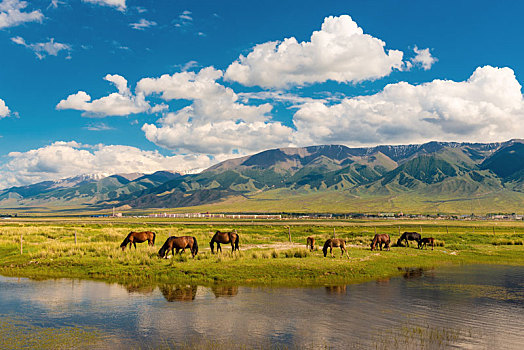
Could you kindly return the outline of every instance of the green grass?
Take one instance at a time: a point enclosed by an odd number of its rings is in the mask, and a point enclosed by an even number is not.
[[[410,267],[431,268],[446,265],[471,264],[475,263],[524,265],[524,222],[485,222],[387,221],[247,222],[202,222],[194,224],[161,220],[144,223],[137,220],[101,220],[97,223],[80,220],[23,220],[0,223],[0,275],[39,278],[74,278],[102,280],[131,285],[178,284],[199,284],[307,286],[354,283],[402,274],[402,269]],[[393,244],[399,236],[398,231],[421,231],[424,237],[435,237],[438,244],[435,250],[398,247],[392,247],[390,251],[370,251],[369,244],[375,232],[391,234]],[[167,237],[184,235],[195,236],[199,242],[200,252],[193,260],[189,253],[169,259],[158,259],[157,252]],[[324,258],[320,248],[310,252],[305,249],[306,236],[315,236],[318,245],[332,236],[334,227],[338,237],[345,238],[349,245],[349,258],[340,258],[340,249],[334,249],[335,258]],[[236,229],[240,236],[240,253],[231,254],[231,246],[223,245],[223,253],[216,255],[211,254],[208,243],[216,229],[225,230]],[[150,248],[145,243],[139,244],[137,250],[120,251],[119,246],[128,231],[151,230],[157,232],[156,247]],[[292,240],[297,245],[289,245],[287,227],[291,227]],[[23,254],[20,254],[20,235],[23,235]],[[75,231],[77,236],[77,244],[73,243]]]

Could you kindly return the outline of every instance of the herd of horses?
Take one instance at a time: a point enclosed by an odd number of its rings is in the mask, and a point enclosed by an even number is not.
[[[167,256],[170,250],[173,256],[176,254],[185,252],[185,249],[189,249],[193,258],[198,254],[198,243],[196,237],[188,236],[180,236],[182,237],[170,236],[165,242],[158,252],[159,257],[164,258]],[[236,231],[226,232],[216,231],[210,242],[210,247],[213,254],[214,252],[214,244],[217,243],[217,253],[222,251],[221,244],[231,244],[232,251],[239,250],[239,236]],[[120,246],[123,252],[128,245],[136,248],[136,243],[142,243],[147,241],[149,246],[153,246],[155,241],[156,233],[151,231],[143,231],[141,232],[130,232],[121,244]]]
[[[430,245],[434,250],[435,238],[431,237],[422,238],[420,234],[416,232],[404,232],[401,236],[397,241],[397,246],[403,246],[402,242],[405,242],[406,246],[409,247],[409,241],[414,241],[418,243],[418,248],[421,249]],[[390,247],[390,238],[388,234],[376,234],[373,239],[371,246],[372,251],[378,246],[382,251],[383,244],[387,251]]]
[[[193,258],[198,254],[198,246],[197,239],[192,236],[180,236],[182,237],[170,236],[165,242],[158,252],[159,258],[166,258],[170,250],[172,255],[185,252],[185,249],[189,249]],[[217,245],[216,249],[217,253],[222,251],[221,244],[231,244],[232,252],[239,251],[239,234],[235,231],[227,232],[216,231],[209,244],[213,254],[215,251],[214,246]],[[140,232],[130,232],[120,246],[123,252],[127,246],[136,248],[136,243],[142,243],[147,241],[149,246],[154,246],[156,234],[151,231],[144,231]],[[403,246],[402,242],[405,242],[406,246],[409,247],[409,241],[414,241],[418,243],[418,248],[421,249],[430,245],[434,250],[435,241],[433,237],[422,238],[420,234],[416,232],[404,232],[397,241],[397,246]],[[322,249],[325,258],[327,256],[328,248],[332,257],[334,256],[333,252],[333,248],[340,247],[341,251],[341,256],[349,256],[346,246],[346,240],[339,238],[326,239]],[[390,236],[387,234],[375,234],[370,246],[372,252],[375,248],[390,250]],[[315,238],[310,236],[306,241],[306,248],[312,251],[315,246]]]

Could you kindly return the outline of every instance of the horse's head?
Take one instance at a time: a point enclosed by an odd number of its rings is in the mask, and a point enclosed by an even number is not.
[[[374,249],[374,245],[375,247],[374,242],[375,241],[371,242],[370,247],[372,252]]]
[[[397,241],[397,246],[402,246],[401,238],[400,237]]]

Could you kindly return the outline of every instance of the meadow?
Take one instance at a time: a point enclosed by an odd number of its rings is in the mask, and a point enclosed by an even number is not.
[[[524,265],[524,222],[379,220],[375,221],[342,220],[251,221],[186,221],[182,220],[125,218],[77,219],[73,218],[19,219],[4,220],[0,225],[0,275],[36,278],[76,278],[116,282],[131,286],[153,285],[165,283],[211,285],[217,284],[238,285],[304,286],[335,285],[361,282],[373,279],[382,279],[401,274],[412,268],[433,268],[446,265],[475,264],[493,264]],[[422,237],[434,237],[438,243],[435,249],[417,249],[413,242],[410,247],[392,247],[390,251],[371,251],[369,245],[375,233],[389,233],[393,245],[404,230],[422,232]],[[188,250],[183,254],[167,259],[160,259],[157,254],[164,241],[171,235],[196,237],[199,243],[199,254],[193,259]],[[234,229],[240,234],[240,252],[231,253],[231,246],[224,244],[222,253],[210,254],[209,241],[216,230],[226,231]],[[152,230],[157,233],[155,247],[148,247],[146,243],[138,244],[136,249],[121,251],[119,245],[130,231]],[[342,258],[340,248],[334,248],[334,257],[324,257],[320,246],[335,233],[337,238],[345,238],[348,244],[349,258]],[[306,249],[305,244],[307,236],[316,237],[317,247],[311,252]]]

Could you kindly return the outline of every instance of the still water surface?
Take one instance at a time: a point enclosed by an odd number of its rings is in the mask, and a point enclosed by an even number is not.
[[[166,285],[146,287],[126,286],[87,281],[63,280],[36,281],[27,279],[0,277],[0,322],[4,330],[2,347],[34,346],[24,338],[29,333],[59,338],[61,330],[80,329],[96,336],[85,338],[73,336],[64,340],[66,348],[104,348],[113,349],[174,347],[230,348],[236,346],[270,348],[276,347],[297,348],[421,348],[524,349],[524,267],[494,266],[479,265],[426,271],[416,269],[406,270],[404,276],[349,286],[309,288],[273,288],[174,286]],[[49,341],[39,340],[41,347],[55,347]]]

